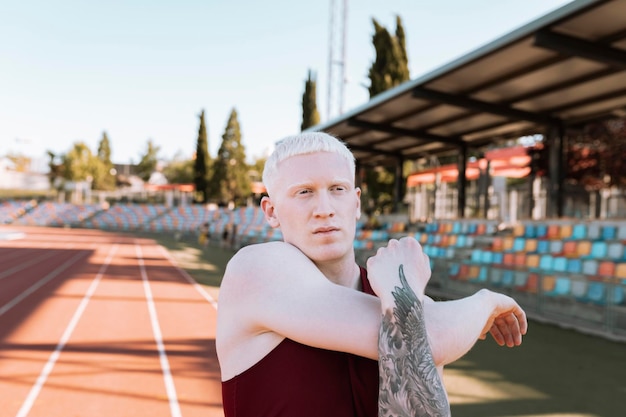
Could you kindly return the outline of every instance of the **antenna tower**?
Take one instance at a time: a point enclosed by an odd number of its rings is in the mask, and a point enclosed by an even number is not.
[[[343,113],[344,97],[344,89],[346,81],[346,48],[345,50],[348,0],[330,0],[329,46],[328,67],[327,115],[327,121],[336,114],[340,115]]]

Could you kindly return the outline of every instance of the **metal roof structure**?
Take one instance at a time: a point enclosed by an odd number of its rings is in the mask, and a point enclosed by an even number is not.
[[[335,119],[308,129],[329,132],[345,141],[361,166],[388,165],[429,155],[441,155],[484,146],[494,142],[579,124],[593,119],[626,115],[626,0],[576,0],[448,64],[375,97],[365,104]]]

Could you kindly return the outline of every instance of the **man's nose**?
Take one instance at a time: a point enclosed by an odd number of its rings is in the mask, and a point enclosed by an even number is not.
[[[326,192],[321,192],[317,194],[316,205],[314,214],[317,216],[333,216],[335,211],[329,194]]]

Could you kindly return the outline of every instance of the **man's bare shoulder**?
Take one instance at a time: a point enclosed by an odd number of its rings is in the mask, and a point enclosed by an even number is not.
[[[304,264],[312,263],[299,249],[292,245],[281,241],[275,241],[249,245],[242,248],[231,258],[227,265],[225,278],[230,275],[236,275],[245,274],[252,272],[256,275],[263,274],[267,272],[274,272],[279,265],[284,265],[285,263]]]
[[[241,301],[246,297],[242,293],[259,295],[275,291],[279,288],[283,288],[289,278],[293,279],[294,274],[301,268],[314,268],[313,263],[299,249],[292,245],[281,241],[249,245],[242,248],[234,255],[228,263],[222,281],[220,291],[220,301],[230,299],[229,293],[233,292],[237,293],[236,299]]]

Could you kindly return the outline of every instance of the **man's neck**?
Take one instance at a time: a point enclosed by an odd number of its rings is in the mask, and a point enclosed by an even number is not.
[[[345,262],[336,264],[330,264],[318,265],[318,267],[323,274],[333,283],[350,288],[359,289],[361,285],[360,280],[360,267],[353,261],[349,262]]]

